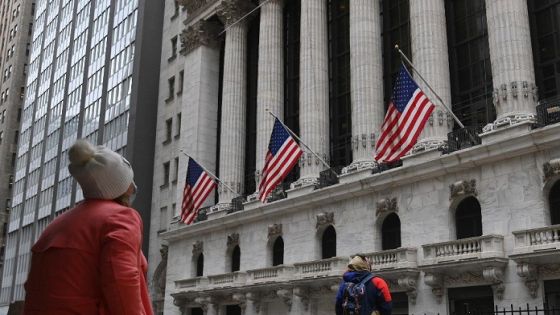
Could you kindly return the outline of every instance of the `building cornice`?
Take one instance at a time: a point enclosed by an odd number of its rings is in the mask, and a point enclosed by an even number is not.
[[[560,123],[532,131],[518,137],[496,141],[459,151],[417,164],[393,169],[351,182],[343,183],[317,190],[305,195],[265,204],[253,209],[236,212],[226,216],[202,222],[189,226],[182,226],[161,234],[164,240],[171,242],[193,237],[216,230],[221,230],[293,212],[319,207],[324,205],[386,190],[391,187],[397,187],[431,179],[446,175],[471,169],[499,161],[533,153],[548,149],[560,147]]]

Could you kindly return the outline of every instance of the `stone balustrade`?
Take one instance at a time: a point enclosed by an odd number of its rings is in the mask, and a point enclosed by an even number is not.
[[[423,245],[424,259],[423,264],[428,265],[467,260],[472,260],[496,257],[504,258],[503,236],[495,235],[484,235],[486,236],[475,237],[439,243]]]
[[[194,277],[196,278],[192,278],[176,281],[175,283],[176,289],[180,289],[199,288],[204,287],[208,285],[208,278],[204,277]]]
[[[251,282],[256,283],[274,281],[281,281],[293,278],[294,272],[294,267],[290,265],[281,265],[277,266],[259,269],[251,270],[247,270],[248,277]]]
[[[372,269],[375,271],[379,271],[391,269],[412,268],[417,268],[417,248],[397,248],[399,249],[388,250],[365,254],[371,260],[372,264]]]
[[[515,238],[513,254],[520,254],[531,253],[537,251],[560,249],[560,225],[553,225],[547,227],[517,231],[513,232]]]
[[[301,263],[293,264],[296,269],[296,277],[303,278],[310,278],[334,276],[340,276],[345,271],[346,271],[349,259],[345,257],[336,257],[332,258]]]
[[[232,286],[245,284],[246,280],[246,273],[237,271],[237,272],[228,273],[224,274],[208,276],[209,286],[214,287]]]

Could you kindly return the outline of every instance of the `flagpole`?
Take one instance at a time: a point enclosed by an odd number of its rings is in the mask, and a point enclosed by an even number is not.
[[[299,137],[286,125],[283,123],[284,122],[273,113],[270,110],[266,109],[267,112],[279,121],[290,134],[294,137],[304,146],[317,158],[333,173],[337,176],[339,175],[331,168],[329,164],[325,161],[316,153]]]
[[[458,118],[444,102],[441,98],[434,90],[415,67],[413,64],[407,57],[400,49],[398,45],[395,45],[395,48],[406,62],[425,84],[434,95],[440,102],[441,104],[454,119],[461,128],[465,128]]]
[[[206,172],[213,178],[230,191],[236,195],[241,196],[240,194],[236,192],[229,186],[222,181],[216,176],[204,167],[203,165],[199,164],[202,169]],[[179,151],[189,158],[193,158],[183,150],[181,149],[179,149]]]

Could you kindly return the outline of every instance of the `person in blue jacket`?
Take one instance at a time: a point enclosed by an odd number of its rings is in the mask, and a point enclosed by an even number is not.
[[[359,315],[370,315],[374,314],[387,315],[391,315],[392,309],[392,300],[388,285],[381,277],[373,276],[370,280],[365,283],[365,293],[359,297]],[[358,284],[367,277],[371,275],[371,268],[370,264],[364,255],[355,255],[348,265],[348,271],[344,273],[336,298],[336,302],[335,307],[336,311],[336,315],[345,315],[349,310],[345,310],[344,303],[347,298],[348,293],[345,293],[346,289],[350,283]]]

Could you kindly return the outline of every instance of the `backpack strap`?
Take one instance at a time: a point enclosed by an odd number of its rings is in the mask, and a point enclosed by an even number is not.
[[[371,273],[365,277],[360,281],[359,285],[363,285],[375,277],[376,276],[372,273]]]

